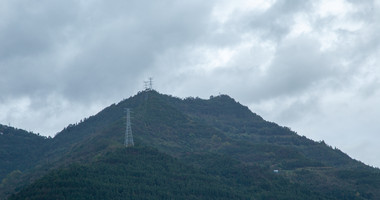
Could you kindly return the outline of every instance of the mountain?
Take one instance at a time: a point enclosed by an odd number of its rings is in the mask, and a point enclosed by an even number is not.
[[[11,174],[16,175],[20,170],[24,171],[34,166],[40,159],[40,155],[49,149],[47,147],[50,139],[36,134],[19,129],[4,125],[0,125],[0,176],[0,180],[3,180],[7,174]]]
[[[9,156],[1,157],[1,164],[6,170],[1,171],[0,199],[13,194],[9,199],[23,199],[28,196],[37,199],[42,195],[51,199],[78,199],[82,198],[105,199],[119,199],[134,196],[143,199],[171,198],[206,199],[355,199],[380,199],[380,170],[372,168],[352,159],[344,153],[327,145],[323,142],[316,142],[299,135],[290,129],[265,120],[227,95],[214,96],[209,99],[191,98],[181,99],[151,90],[141,92],[116,104],[110,106],[77,124],[68,126],[53,138],[46,138],[19,130],[20,134],[6,134],[0,135],[1,142],[0,151]],[[133,110],[132,127],[136,147],[126,149],[123,145],[125,126],[125,107]],[[15,156],[10,156],[14,152],[24,152]],[[8,135],[8,139],[3,141],[3,135]],[[19,146],[26,149],[22,151]]]

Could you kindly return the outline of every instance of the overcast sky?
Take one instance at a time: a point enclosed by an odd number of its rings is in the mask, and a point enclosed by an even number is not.
[[[98,112],[105,107],[135,94],[143,88],[143,81],[152,76],[154,80],[154,88],[160,92],[180,97],[195,96],[204,98],[221,93],[229,95],[269,121],[273,121],[317,141],[321,140],[348,153],[352,157],[374,166],[380,167],[380,45],[380,0],[251,0],[191,0],[187,1],[167,0],[64,0],[0,0],[0,124],[6,124],[45,135],[53,136],[66,126]]]

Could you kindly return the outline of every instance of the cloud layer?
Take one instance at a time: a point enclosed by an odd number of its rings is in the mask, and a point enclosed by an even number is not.
[[[380,138],[378,121],[380,110],[377,105],[380,99],[380,70],[379,66],[380,44],[379,2],[350,0],[288,1],[282,0],[192,1],[180,2],[171,0],[155,1],[106,1],[102,0],[88,1],[46,1],[31,2],[24,0],[5,0],[0,2],[0,123],[7,124],[48,135],[53,135],[67,125],[97,112],[106,106],[129,96],[142,89],[144,80],[150,76],[154,77],[156,89],[163,93],[167,93],[182,97],[191,96],[206,97],[220,93],[229,94],[265,118],[290,127],[299,133],[317,140],[324,140],[328,143],[371,165],[380,166],[378,159],[380,155],[376,142]]]

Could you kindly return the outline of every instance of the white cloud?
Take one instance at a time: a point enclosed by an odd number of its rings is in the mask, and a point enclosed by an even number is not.
[[[353,10],[354,10],[353,6],[348,2],[344,0],[322,0],[318,2],[316,6],[316,12],[319,16],[324,17],[334,16],[338,17],[342,17]]]
[[[311,32],[313,30],[308,18],[308,16],[304,13],[299,13],[301,14],[297,14],[294,18],[295,23],[294,21],[293,27],[290,33],[289,32],[289,36],[295,38],[293,37],[298,37],[303,34],[307,34]]]
[[[216,20],[220,23],[225,23],[232,19],[236,17],[236,15],[243,15],[248,12],[262,12],[266,10],[272,6],[274,4],[275,0],[239,0],[232,1],[224,0],[217,3],[212,11],[212,15],[214,19],[215,20]]]

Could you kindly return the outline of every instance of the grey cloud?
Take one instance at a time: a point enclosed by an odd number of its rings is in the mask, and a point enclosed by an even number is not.
[[[2,28],[0,40],[4,45],[1,52],[1,68],[6,68],[7,86],[0,87],[2,91],[31,95],[47,95],[52,91],[63,92],[66,98],[74,100],[87,100],[91,98],[113,96],[120,97],[120,89],[127,87],[133,88],[141,86],[141,77],[150,71],[154,63],[155,57],[167,49],[196,44],[208,29],[209,15],[212,8],[212,0],[208,3],[190,2],[162,1],[157,2],[125,1],[107,2],[103,1],[93,2],[84,2],[70,1],[65,3],[51,2],[42,2],[31,5],[13,5],[16,9],[10,15],[7,27]],[[62,51],[73,52],[74,56],[68,60],[61,57]],[[58,69],[54,60],[67,62],[68,65]],[[14,80],[15,77],[23,81]],[[62,12],[57,11],[62,8]]]
[[[60,37],[62,32],[69,22],[73,20],[74,8],[70,7],[71,2],[64,3],[57,1],[43,1],[38,3],[25,1],[15,1],[8,4],[9,13],[2,19],[7,19],[0,28],[1,28],[0,39],[2,46],[0,49],[0,58],[2,61],[15,58],[37,56],[52,50],[57,41]]]
[[[327,79],[335,73],[333,67],[331,66],[333,62],[329,55],[327,55],[319,51],[320,46],[318,42],[312,39],[304,37],[286,41],[279,46],[272,62],[265,74],[259,81],[253,89],[256,92],[257,98],[275,98],[283,95],[292,96],[301,94],[311,88],[310,87],[319,82]]]
[[[369,109],[369,107],[361,107],[360,100],[368,98],[367,104],[375,106],[379,98],[379,63],[376,58],[380,51],[378,2],[372,1],[362,1],[350,0],[356,10],[343,18],[318,16],[314,14],[316,1],[294,1],[278,0],[266,10],[236,11],[222,24],[211,15],[222,1],[176,1],[172,0],[154,1],[147,0],[115,1],[70,1],[46,0],[36,2],[4,0],[0,4],[0,123],[12,123],[21,128],[30,127],[45,134],[51,134],[67,125],[96,112],[109,104],[131,95],[142,89],[142,81],[153,75],[157,90],[182,97],[191,95],[205,97],[225,92],[244,104],[255,105],[260,115],[296,130],[305,130],[305,135],[327,137],[321,133],[325,124],[317,119],[323,115],[328,123],[341,118],[329,108],[329,101],[344,98],[349,93],[354,100],[341,124],[336,124],[331,142],[340,137],[339,131],[359,113],[370,119],[378,119],[378,110],[368,114],[353,109]],[[298,14],[306,15],[312,30],[299,36],[288,37]],[[208,52],[214,53],[223,48],[232,51],[232,60],[209,68]],[[327,31],[338,36],[332,43],[334,48],[322,50],[319,36]],[[336,28],[340,21],[363,24],[362,29]],[[303,113],[309,116],[306,120],[315,123],[312,129],[308,129],[309,125],[304,119]],[[364,131],[375,132],[379,128],[375,126],[369,126]],[[347,109],[336,101],[334,106],[342,110]]]
[[[75,60],[73,66],[65,71],[70,81],[67,86],[67,90],[68,96],[75,96],[79,93],[87,93],[94,94],[98,89],[90,86],[97,85],[103,88],[106,93],[112,93],[127,85],[132,85],[132,87],[137,87],[141,85],[141,79],[140,75],[147,71],[149,72],[153,66],[156,56],[167,49],[176,48],[181,48],[181,46],[197,42],[197,38],[202,37],[204,30],[205,22],[207,22],[207,14],[197,4],[193,7],[190,5],[178,5],[178,7],[171,8],[174,13],[156,11],[149,14],[151,7],[145,8],[132,19],[132,24],[129,24],[129,13],[125,15],[126,23],[122,21],[114,26],[106,24],[102,29],[102,34],[96,36],[95,43],[90,43],[83,53]],[[154,5],[158,10],[165,8],[166,4]],[[76,91],[71,90],[75,85],[79,86]],[[69,74],[73,71],[77,72],[70,77]],[[76,94],[70,95],[72,91]],[[192,15],[197,12],[197,16]],[[110,87],[111,84],[116,87]],[[124,15],[120,18],[124,19]]]
[[[265,39],[273,40],[276,42],[280,42],[284,36],[288,34],[291,28],[291,26],[294,22],[294,17],[297,13],[302,12],[308,12],[308,10],[312,8],[312,4],[308,1],[297,0],[295,1],[278,0],[267,10],[263,13],[251,13],[250,17],[251,21],[250,25],[254,32],[258,32]]]
[[[321,115],[321,110],[320,99],[317,95],[313,94],[312,95],[308,95],[306,99],[300,99],[296,98],[283,110],[279,111],[276,115],[276,121],[280,121],[286,123],[291,123],[300,119],[304,118],[305,116],[313,114],[314,115]],[[280,101],[282,100],[278,99],[276,100]]]

